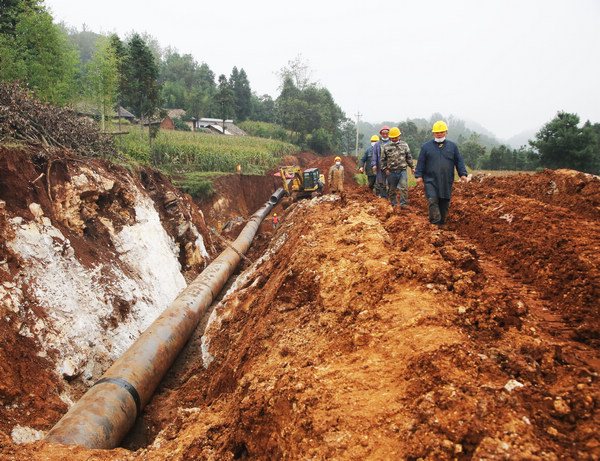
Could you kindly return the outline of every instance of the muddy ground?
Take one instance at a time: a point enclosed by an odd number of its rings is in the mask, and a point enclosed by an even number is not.
[[[37,443],[14,446],[5,433],[0,433],[0,459],[146,460],[233,459],[455,459],[600,460],[599,310],[600,288],[600,179],[579,173],[547,170],[533,175],[486,178],[455,186],[446,230],[429,225],[423,191],[411,187],[408,208],[399,211],[353,182],[352,174],[346,174],[346,192],[341,197],[329,195],[274,210],[283,218],[276,230],[266,221],[247,256],[255,263],[244,262],[241,288],[225,296],[215,307],[215,318],[205,335],[213,361],[207,364],[200,345],[202,333],[198,331],[119,450],[95,450]],[[35,428],[48,431],[64,409],[50,403],[31,408]],[[218,191],[221,196],[237,204],[234,180]],[[48,375],[24,375],[34,394],[36,380],[53,387]],[[304,157],[307,166],[329,167],[333,160]],[[355,171],[353,159],[343,158],[347,173]]]

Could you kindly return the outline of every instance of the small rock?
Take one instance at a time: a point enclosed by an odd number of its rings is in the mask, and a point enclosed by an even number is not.
[[[554,401],[553,406],[554,404],[554,409],[560,414],[565,415],[571,412],[570,408],[566,402],[560,397],[557,397]]]
[[[36,221],[40,221],[44,213],[40,205],[36,203],[32,203],[30,204],[29,205],[29,209],[33,216]]]
[[[519,388],[524,387],[524,385],[516,380],[512,379],[507,382],[507,384],[503,387],[509,392]]]

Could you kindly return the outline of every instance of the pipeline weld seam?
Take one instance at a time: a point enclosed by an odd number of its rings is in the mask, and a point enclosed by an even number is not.
[[[138,392],[136,388],[124,379],[120,378],[103,378],[95,383],[93,387],[106,382],[115,384],[125,389],[132,397],[136,405],[136,418],[141,412],[141,400]]]

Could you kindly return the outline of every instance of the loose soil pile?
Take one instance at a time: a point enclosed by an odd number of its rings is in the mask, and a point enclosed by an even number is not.
[[[275,231],[266,221],[249,256],[257,261],[241,278],[241,287],[223,298],[204,338],[213,361],[205,363],[199,335],[191,340],[176,373],[168,375],[122,449],[104,451],[37,443],[14,446],[6,436],[0,443],[2,459],[209,459],[465,459],[595,460],[600,458],[599,326],[600,262],[600,179],[579,173],[563,171],[495,178],[456,185],[446,230],[429,225],[423,191],[411,188],[408,208],[400,210],[353,183],[354,159],[344,158],[347,191],[342,197],[329,195],[274,210],[283,218]],[[36,407],[36,428],[47,430],[57,421],[56,409],[49,414]],[[327,170],[332,158],[302,164]]]

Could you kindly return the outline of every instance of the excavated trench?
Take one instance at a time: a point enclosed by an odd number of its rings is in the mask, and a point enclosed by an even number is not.
[[[217,299],[164,379],[132,430],[116,450],[96,450],[38,442],[16,446],[2,441],[0,454],[9,459],[186,459],[600,459],[598,370],[600,369],[598,312],[600,295],[600,179],[579,173],[547,170],[533,175],[482,177],[455,187],[447,229],[441,230],[428,224],[423,192],[411,187],[408,209],[395,210],[346,177],[347,189],[342,197],[329,195],[274,210],[283,218],[276,229],[264,221],[231,289]],[[213,213],[203,210],[209,228],[223,216],[236,217],[241,209]],[[326,170],[332,159],[313,159],[304,164]],[[233,186],[219,197],[238,207]],[[348,174],[356,168],[351,159],[343,159]]]

